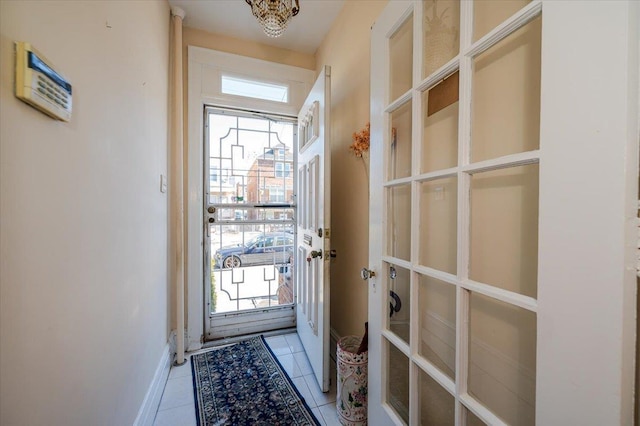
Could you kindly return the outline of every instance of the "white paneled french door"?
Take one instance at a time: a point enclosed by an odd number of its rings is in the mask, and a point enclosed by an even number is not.
[[[326,392],[330,386],[329,347],[330,309],[330,229],[331,225],[330,184],[330,134],[331,76],[330,67],[324,66],[302,107],[298,117],[298,175],[297,194],[298,204],[297,227],[298,233],[297,248],[297,286],[298,290],[296,309],[297,317],[296,328],[320,388]]]
[[[637,212],[638,86],[638,7],[631,2],[495,1],[424,0],[390,2],[372,29],[371,152],[371,185],[369,304],[369,424],[453,425],[618,424],[631,419],[634,306],[626,301],[636,290],[631,264],[637,231],[629,232]],[[606,80],[610,90],[593,88]],[[609,338],[617,333],[624,344]],[[609,370],[593,372],[596,364]],[[600,105],[595,94],[608,103]]]

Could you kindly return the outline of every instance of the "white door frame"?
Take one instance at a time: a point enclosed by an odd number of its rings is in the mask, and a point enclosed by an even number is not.
[[[525,13],[543,8],[540,148],[539,153],[540,172],[538,296],[530,302],[520,298],[511,302],[526,303],[537,315],[536,423],[542,425],[569,424],[632,424],[635,340],[638,186],[639,39],[640,5],[634,1],[542,1],[531,2]],[[369,403],[369,424],[384,424],[386,375],[382,365],[384,352],[381,319],[386,315],[387,301],[379,278],[382,274],[382,246],[384,231],[382,175],[374,173],[371,180],[370,247],[370,269],[378,273],[370,282]],[[388,59],[372,51],[371,87],[371,170],[384,171],[382,153],[388,121],[386,111],[390,110],[387,84],[375,84],[386,79]],[[375,25],[389,25],[421,7],[420,2],[392,1]],[[428,82],[420,83],[414,68],[414,90],[429,86]],[[372,46],[385,46],[385,39],[372,39]],[[414,95],[409,93],[395,103],[399,105]],[[461,81],[461,109],[466,108],[462,103],[465,82]],[[462,138],[470,128],[461,123]],[[465,344],[466,336],[458,336],[457,344]],[[521,154],[521,161],[538,160]],[[500,298],[509,296],[498,291],[492,296]],[[444,78],[450,72],[445,65],[441,73]],[[414,130],[418,122],[414,109]],[[414,36],[414,47],[421,43]]]
[[[201,349],[204,336],[204,320],[205,312],[204,301],[203,232],[205,224],[203,212],[203,186],[204,108],[208,105],[254,110],[295,117],[313,83],[315,75],[315,71],[192,46],[188,46],[188,115],[187,119],[188,139],[185,174],[186,222],[186,265],[185,272],[187,311],[187,329],[186,348],[188,352]],[[222,93],[220,81],[223,73],[231,73],[236,76],[245,76],[249,78],[262,79],[289,85],[289,100],[283,103],[241,97]]]

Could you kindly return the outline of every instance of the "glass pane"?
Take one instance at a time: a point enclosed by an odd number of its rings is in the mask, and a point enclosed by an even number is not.
[[[437,426],[454,425],[455,419],[455,402],[453,396],[449,393],[427,374],[420,369],[419,378],[419,393],[420,409],[419,413],[420,419],[419,424],[426,426]]]
[[[535,424],[536,353],[536,313],[471,292],[470,300],[469,375],[468,390],[470,394],[508,424],[527,426]]]
[[[456,166],[458,161],[458,113],[459,109],[458,94],[459,74],[457,72],[429,90],[424,92],[422,97],[424,113],[423,118],[423,130],[421,172],[424,173]]]
[[[389,305],[389,329],[397,335],[409,345],[410,339],[410,271],[406,269],[393,265],[385,264],[387,276],[389,277],[389,288],[390,292]]]
[[[213,313],[230,312],[240,310],[261,308],[293,303],[293,266],[292,262],[295,238],[286,225],[256,224],[236,224],[232,225],[210,225],[211,257],[211,305],[209,310]]]
[[[474,162],[515,153],[539,149],[540,106],[541,18],[537,18],[476,58],[474,62],[473,82],[472,135],[471,157]]]
[[[409,359],[391,343],[387,341],[388,355],[387,366],[388,370],[387,397],[387,401],[397,414],[407,423],[409,422]]]
[[[419,332],[420,340],[418,348],[418,353],[427,359],[453,380],[455,375],[456,329],[456,290],[455,286],[427,276],[420,275],[419,282]]]
[[[248,203],[273,204],[293,202],[293,133],[294,127],[292,123],[275,121],[261,118],[257,119],[210,113],[209,117],[209,204],[244,204]]]
[[[420,235],[419,252],[420,264],[456,275],[457,262],[457,176],[420,183]]]
[[[391,115],[391,129],[389,153],[388,158],[388,179],[391,180],[411,176],[412,140],[412,103],[408,102],[395,111]]]
[[[424,16],[424,21],[423,25],[424,31],[424,50],[423,69],[422,76],[425,78],[457,55],[459,51],[459,34],[460,12],[460,4],[459,0],[423,0]]]
[[[469,426],[485,426],[485,423],[482,421],[469,410],[465,408],[464,410],[466,415],[466,425]]]
[[[532,0],[481,0],[479,1],[474,1],[474,33],[473,40],[476,41],[505,20],[511,16]]]
[[[389,197],[387,209],[387,222],[389,227],[387,230],[387,254],[391,256],[405,260],[410,260],[411,236],[411,185],[402,185],[389,189]]]
[[[392,35],[389,41],[390,57],[390,102],[396,99],[409,90],[412,86],[413,52],[413,15],[411,15],[403,24],[396,33]]]
[[[471,198],[470,267],[469,274],[471,279],[535,298],[537,294],[538,244],[538,204],[539,166],[534,164],[475,174],[471,179]]]
[[[294,303],[293,280],[293,257],[295,242],[295,207],[287,205],[293,203],[293,153],[294,127],[292,123],[264,117],[259,118],[234,115],[229,111],[208,110],[207,114],[208,128],[208,183],[205,187],[208,202],[205,206],[205,220],[214,220],[208,235],[211,272],[208,298],[211,314],[269,307]],[[251,204],[265,204],[270,207],[252,208]]]
[[[240,77],[235,77],[226,75],[222,75],[221,80],[221,89],[222,93],[266,100],[285,103],[288,102],[288,85],[272,83]]]

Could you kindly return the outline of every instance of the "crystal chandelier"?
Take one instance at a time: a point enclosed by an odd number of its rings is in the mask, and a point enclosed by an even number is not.
[[[272,37],[278,37],[282,35],[286,29],[288,24],[292,17],[297,15],[300,9],[299,4],[299,0],[245,0],[251,7],[253,14],[261,24],[266,35]]]

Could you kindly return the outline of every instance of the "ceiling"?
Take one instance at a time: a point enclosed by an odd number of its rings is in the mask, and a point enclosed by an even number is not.
[[[280,38],[272,38],[265,35],[245,0],[169,0],[170,6],[178,6],[186,12],[184,22],[185,26],[204,30],[209,32],[257,42],[308,54],[314,54],[343,6],[345,0],[300,0],[300,11],[298,15],[292,18],[285,33]]]

